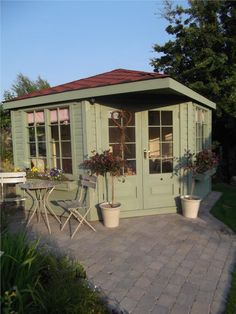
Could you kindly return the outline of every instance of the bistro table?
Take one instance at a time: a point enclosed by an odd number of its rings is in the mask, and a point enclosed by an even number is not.
[[[27,227],[34,216],[36,212],[37,213],[38,221],[40,221],[40,212],[43,213],[44,211],[46,221],[45,222],[46,225],[50,234],[51,234],[51,230],[48,217],[48,212],[52,214],[60,224],[62,223],[50,206],[48,200],[55,187],[55,185],[52,181],[40,180],[41,181],[31,182],[27,182],[21,185],[21,189],[25,190],[30,196],[33,200],[33,204],[30,210],[32,210],[32,213],[27,222]]]

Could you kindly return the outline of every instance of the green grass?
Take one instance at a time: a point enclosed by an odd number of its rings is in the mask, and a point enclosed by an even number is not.
[[[223,193],[221,197],[214,207],[212,208],[211,213],[215,217],[223,222],[228,226],[236,233],[236,186],[233,186],[225,184],[217,184],[213,186],[213,190],[222,192]]]
[[[213,186],[213,190],[222,192],[223,193],[221,197],[212,209],[211,214],[215,216],[215,217],[223,222],[231,228],[236,233],[236,186],[233,186],[220,183],[222,184],[217,184]],[[231,288],[227,299],[227,303],[225,311],[225,314],[236,314],[236,265],[232,276]]]

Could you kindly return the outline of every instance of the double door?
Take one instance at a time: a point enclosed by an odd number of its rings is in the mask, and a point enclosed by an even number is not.
[[[145,210],[171,207],[175,206],[175,200],[179,193],[180,183],[178,177],[174,175],[174,170],[176,157],[179,155],[178,144],[179,131],[178,106],[171,106],[161,108],[142,111],[116,110],[109,108],[102,108],[103,126],[107,126],[107,132],[104,132],[105,128],[103,128],[102,141],[103,148],[110,148],[114,154],[121,155],[127,161],[124,170],[124,182],[120,182],[116,179],[116,199],[123,203],[126,210]]]

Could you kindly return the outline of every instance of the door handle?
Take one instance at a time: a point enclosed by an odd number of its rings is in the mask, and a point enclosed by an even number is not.
[[[149,155],[150,151],[146,149],[144,149],[143,153],[144,151],[144,159],[148,159],[146,158],[149,157]]]

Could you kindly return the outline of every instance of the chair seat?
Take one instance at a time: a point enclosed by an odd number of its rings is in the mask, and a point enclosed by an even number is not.
[[[83,205],[81,201],[77,201],[65,200],[60,200],[62,201],[57,201],[58,205],[62,207],[63,209],[67,210],[75,208],[79,208],[83,206],[81,205]]]
[[[27,199],[24,197],[14,197],[12,198],[6,198],[2,199],[4,200],[0,199],[0,203],[13,202],[19,202],[24,201]]]

